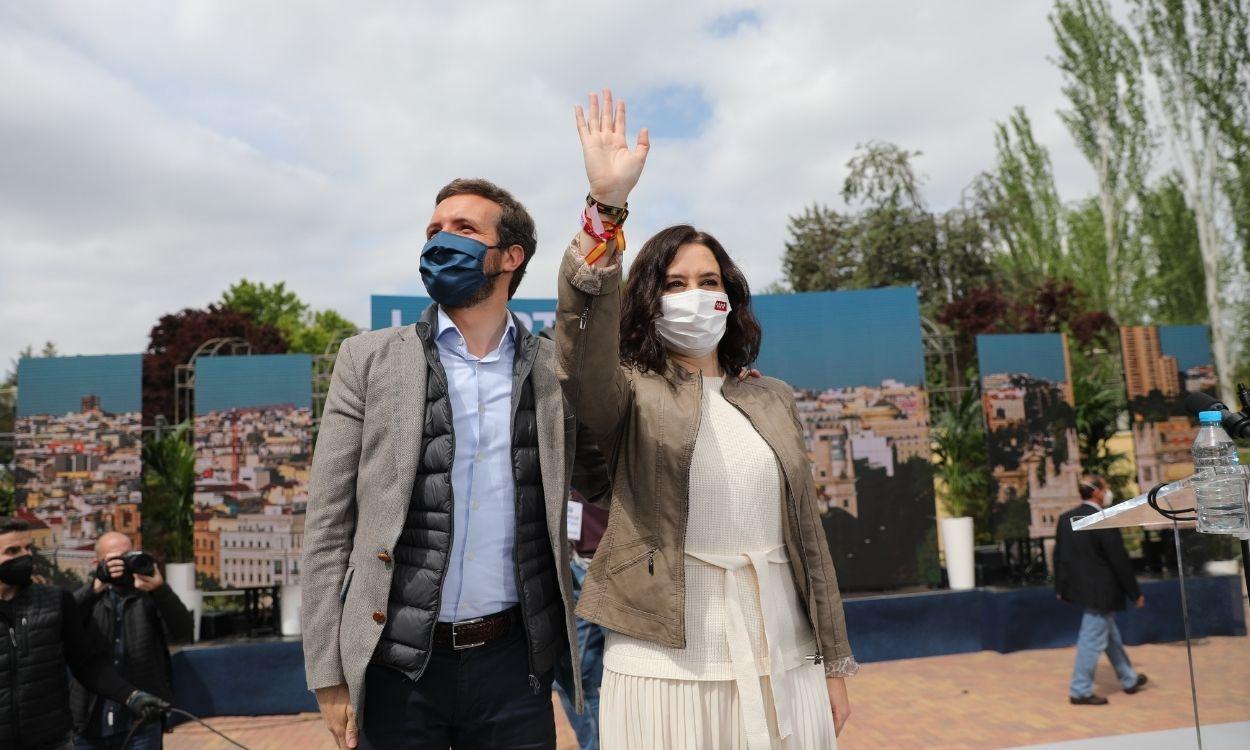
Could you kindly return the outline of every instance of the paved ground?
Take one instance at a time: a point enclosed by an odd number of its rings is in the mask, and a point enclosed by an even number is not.
[[[839,743],[840,750],[985,750],[1186,728],[1193,724],[1184,643],[1133,647],[1129,651],[1138,669],[1151,677],[1151,686],[1131,697],[1120,692],[1107,663],[1100,665],[1097,690],[1112,701],[1105,707],[1074,707],[1067,704],[1067,685],[1074,649],[1040,650],[1003,655],[992,652],[870,664],[850,682],[854,714]],[[1201,716],[1205,725],[1250,721],[1250,638],[1211,638],[1195,646]],[[209,719],[210,723],[253,750],[333,748],[317,716],[301,716]],[[166,747],[175,750],[214,750],[230,746],[197,726],[183,726],[167,739]],[[574,750],[575,743],[557,705],[561,734],[560,750]],[[1168,750],[1190,748],[1193,734],[1181,732],[1170,736],[1185,744],[1167,745]],[[1212,730],[1218,733],[1240,733],[1244,726]],[[1153,746],[1142,743],[1132,745],[1143,750]],[[1236,747],[1250,747],[1249,739]]]
[[[1188,728],[1086,740],[1078,740],[1016,748],[1012,750],[1180,750],[1197,747],[1197,735],[1193,727]],[[1244,750],[1250,743],[1250,722],[1238,722],[1226,724],[1206,725],[1202,728],[1203,750]]]

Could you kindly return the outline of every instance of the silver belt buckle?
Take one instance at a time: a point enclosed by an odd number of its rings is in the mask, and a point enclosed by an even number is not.
[[[485,641],[464,644],[460,644],[458,640],[458,627],[484,622],[485,618],[479,617],[463,621],[452,623],[452,642],[453,650],[463,650],[480,646],[485,644]]]

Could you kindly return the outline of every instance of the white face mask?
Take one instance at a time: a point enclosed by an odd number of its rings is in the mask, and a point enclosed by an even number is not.
[[[1103,500],[1103,505],[1107,507],[1111,506],[1114,502],[1115,499],[1113,491],[1109,488],[1106,488]]]
[[[662,315],[655,320],[656,329],[669,348],[679,354],[690,357],[703,357],[715,351],[726,330],[728,313],[732,310],[726,293],[696,290],[663,296],[661,302]]]

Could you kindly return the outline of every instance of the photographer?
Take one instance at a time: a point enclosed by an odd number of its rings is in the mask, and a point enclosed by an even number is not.
[[[73,745],[66,667],[85,685],[111,699],[125,704],[135,717],[152,722],[169,709],[169,704],[153,695],[134,688],[114,671],[90,634],[84,630],[73,596],[67,591],[33,582],[33,542],[29,524],[21,519],[0,516],[0,748],[20,750],[66,750]]]
[[[133,551],[130,539],[122,533],[107,532],[96,543],[97,569],[92,578],[75,593],[80,616],[86,629],[107,644],[112,664],[120,675],[137,686],[167,701],[173,700],[172,673],[168,644],[191,641],[193,632],[193,617],[176,595],[165,583],[159,568],[147,553]],[[120,747],[131,727],[133,716],[125,706],[105,696],[99,696],[75,682],[70,690],[78,750],[110,750]],[[153,722],[137,730],[127,750],[146,750],[162,747],[162,724]]]

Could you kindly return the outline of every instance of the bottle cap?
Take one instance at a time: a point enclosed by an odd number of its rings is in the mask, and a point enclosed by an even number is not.
[[[1201,423],[1216,422],[1221,422],[1222,418],[1221,412],[1210,410],[1208,411],[1203,411],[1198,414]]]

